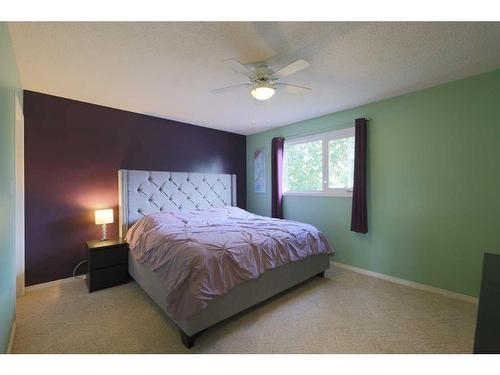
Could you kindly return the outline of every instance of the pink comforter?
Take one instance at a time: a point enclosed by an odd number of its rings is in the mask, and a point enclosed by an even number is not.
[[[167,313],[175,320],[187,319],[205,308],[209,302],[217,297],[225,294],[235,286],[247,280],[254,279],[267,270],[317,254],[333,254],[332,249],[321,232],[311,225],[287,220],[274,219],[255,215],[235,207],[213,209],[157,213],[146,216],[131,227],[126,236],[132,254],[138,261],[154,271],[166,288]]]

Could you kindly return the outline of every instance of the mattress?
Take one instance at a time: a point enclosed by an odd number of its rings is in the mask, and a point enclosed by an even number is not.
[[[328,267],[328,258],[334,252],[321,232],[311,225],[287,220],[273,219],[252,214],[235,207],[225,207],[212,209],[156,213],[146,216],[131,227],[127,235],[132,260],[131,269],[138,274],[150,273],[154,275],[155,288],[163,291],[153,298],[175,322],[191,321],[216,300],[220,301],[238,286],[244,287],[249,281],[266,280],[268,271],[284,272],[278,270],[295,263],[306,268],[308,264],[315,265],[306,272],[300,273],[301,267],[288,267],[294,270],[291,282],[278,283],[276,290],[289,286],[322,271]],[[261,299],[268,294],[264,293],[255,300]]]

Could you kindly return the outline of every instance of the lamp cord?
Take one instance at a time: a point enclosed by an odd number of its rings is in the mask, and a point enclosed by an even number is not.
[[[73,277],[80,279],[85,279],[85,275],[82,276],[84,277],[79,277],[75,275],[76,271],[80,265],[81,265],[88,262],[87,260],[82,260],[84,261],[79,262],[76,266],[73,271]]]

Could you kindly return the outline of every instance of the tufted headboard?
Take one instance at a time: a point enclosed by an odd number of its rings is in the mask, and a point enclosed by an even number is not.
[[[155,171],[125,170],[118,170],[119,182],[119,214],[120,238],[124,238],[129,227],[141,218],[152,213],[165,211],[217,207],[236,206],[236,175],[222,174]]]

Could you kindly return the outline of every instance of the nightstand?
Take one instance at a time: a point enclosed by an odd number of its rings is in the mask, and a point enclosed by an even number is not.
[[[87,250],[88,269],[87,274],[87,284],[89,292],[91,292],[120,284],[124,283],[128,281],[128,244],[121,240],[110,240],[102,241],[97,240],[86,242]]]

